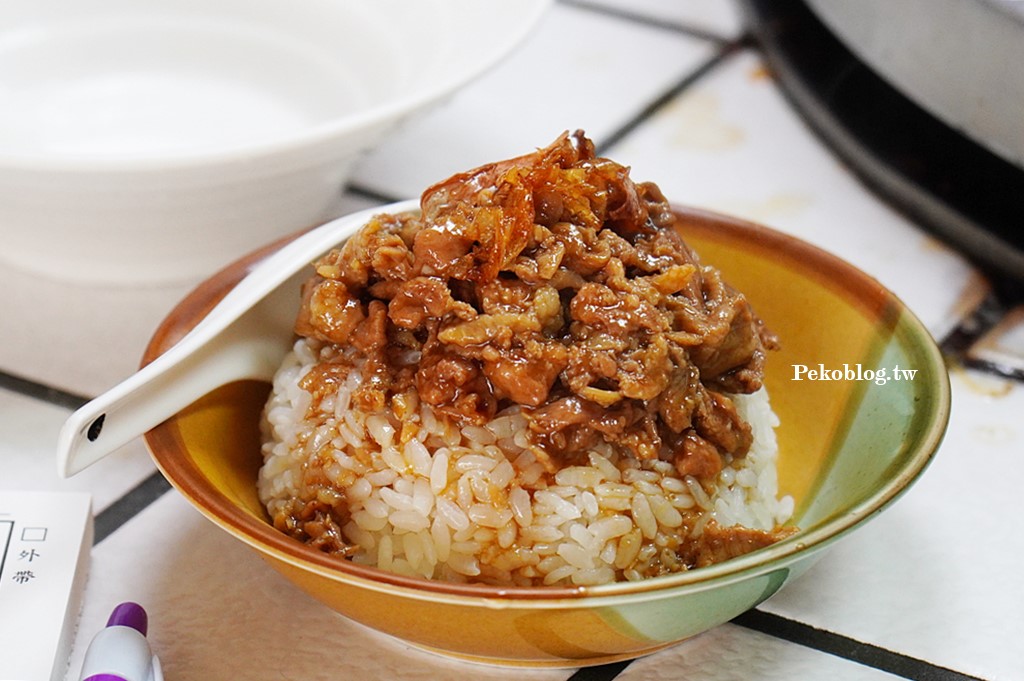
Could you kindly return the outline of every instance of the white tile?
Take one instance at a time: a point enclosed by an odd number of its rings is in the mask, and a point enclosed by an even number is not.
[[[788,681],[804,679],[827,679],[831,681],[882,681],[899,677],[853,662],[734,625],[726,624],[666,650],[633,662],[623,673],[616,677],[616,681],[674,681],[678,679],[699,679],[703,681]]]
[[[1019,523],[1021,491],[1024,487],[1024,384],[958,371],[953,373],[953,414],[947,436],[933,463],[914,487],[888,511],[832,548],[808,573],[761,606],[765,610],[992,681],[1024,678],[1024,663],[1019,644],[1024,638],[1024,581],[1020,578],[1024,539]]]
[[[807,127],[786,101],[756,54],[747,50],[731,58],[687,90],[608,152],[609,156],[633,167],[633,179],[655,181],[671,201],[713,209],[757,221],[803,238],[857,265],[895,292],[919,315],[934,335],[941,337],[955,326],[973,289],[985,286],[964,259],[900,215],[867,189]]]
[[[47,279],[0,263],[0,308],[5,309],[4,341],[0,346],[0,368],[13,374],[77,394],[94,394],[106,389],[136,369],[150,335],[164,316],[190,288],[191,284],[145,287],[110,287],[88,286]]]
[[[459,171],[532,151],[553,141],[562,131],[582,128],[598,142],[639,113],[647,104],[709,57],[715,47],[711,42],[689,38],[676,32],[618,19],[599,12],[555,4],[539,25],[537,30],[509,59],[432,111],[395,132],[356,168],[352,182],[401,199],[419,196],[426,187]]]
[[[98,394],[133,373],[153,332],[160,322],[198,281],[156,286],[91,286],[41,277],[0,263],[0,308],[4,315],[0,348],[0,370],[74,393],[88,396]],[[341,201],[335,211],[342,215],[366,207],[366,200],[348,196]],[[252,251],[264,244],[252,243]]]
[[[134,441],[72,478],[64,480],[58,476],[56,462],[56,445],[59,429],[70,412],[66,409],[0,388],[0,489],[35,491],[83,491],[92,494],[94,511],[100,511],[134,487],[156,470],[141,440]]]
[[[588,4],[607,7],[707,32],[726,39],[736,38],[742,31],[743,23],[740,9],[734,0],[583,0]]]
[[[337,615],[291,585],[269,567],[253,551],[206,520],[175,492],[168,493],[93,549],[91,570],[81,620],[70,662],[72,675],[80,669],[87,644],[116,604],[130,599],[141,604],[149,613],[149,638],[168,679],[387,679],[400,680],[521,679],[524,672],[467,664],[424,653]],[[530,671],[530,678],[539,681],[559,681],[571,676],[572,670]]]

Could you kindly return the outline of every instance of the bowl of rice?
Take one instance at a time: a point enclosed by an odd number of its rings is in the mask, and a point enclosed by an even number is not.
[[[145,435],[155,461],[169,481],[210,520],[258,552],[287,579],[344,616],[430,651],[491,664],[575,667],[633,658],[685,640],[757,605],[807,569],[827,547],[889,506],[922,474],[943,437],[949,413],[949,380],[940,354],[926,329],[892,293],[848,263],[792,237],[736,218],[669,204],[652,183],[633,183],[625,167],[595,156],[592,144],[580,132],[530,154],[465,172],[429,188],[420,199],[349,217],[351,236],[313,264],[294,292],[294,332],[272,383],[245,380],[223,386]],[[235,262],[192,291],[156,330],[143,362],[164,353],[280,241]]]

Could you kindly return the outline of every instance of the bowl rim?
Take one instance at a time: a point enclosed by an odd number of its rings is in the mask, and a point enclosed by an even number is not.
[[[917,348],[935,381],[927,387],[934,408],[923,416],[922,437],[897,473],[839,516],[832,516],[775,544],[711,566],[642,580],[590,586],[527,587],[453,583],[403,575],[333,557],[292,539],[269,524],[238,510],[233,503],[194,474],[193,466],[168,452],[181,445],[173,417],[144,435],[145,442],[159,470],[202,514],[266,556],[337,581],[428,600],[448,599],[485,601],[492,607],[556,607],[585,598],[591,606],[625,597],[641,600],[666,597],[681,590],[700,591],[778,570],[818,552],[881,512],[907,491],[931,463],[945,435],[951,408],[950,380],[941,351],[920,319],[893,293],[869,275],[839,257],[798,238],[760,224],[705,209],[672,204],[673,211],[686,222],[712,227],[727,241],[754,242],[817,276],[821,285],[856,291],[858,303],[872,302],[872,309],[885,308],[894,314],[894,328],[902,328],[920,342]],[[267,245],[235,261],[199,285],[174,308],[155,331],[142,360],[143,365],[158,356],[204,316],[258,261],[298,235],[293,234]],[[389,212],[395,206],[408,206],[409,201],[380,206],[375,213]],[[203,500],[196,491],[207,494]]]
[[[438,80],[435,86],[410,96],[402,96],[332,120],[262,140],[222,149],[200,150],[173,155],[143,154],[136,156],[47,155],[43,154],[6,152],[0,147],[0,171],[18,170],[31,172],[96,173],[100,172],[124,174],[189,169],[207,166],[258,161],[266,157],[291,153],[304,148],[315,148],[328,143],[332,138],[377,125],[385,125],[420,108],[442,99],[482,75],[504,58],[527,37],[555,0],[519,0],[516,4],[519,22],[504,25],[489,44],[493,48],[480,58],[461,60],[456,71]]]

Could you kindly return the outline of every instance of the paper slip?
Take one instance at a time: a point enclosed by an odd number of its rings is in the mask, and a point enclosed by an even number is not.
[[[57,681],[66,678],[70,648],[78,621],[92,542],[93,528],[90,495],[79,493],[0,491],[0,681]]]

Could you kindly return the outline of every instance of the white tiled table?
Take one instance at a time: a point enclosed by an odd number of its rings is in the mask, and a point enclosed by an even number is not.
[[[1010,680],[1024,678],[1024,582],[1019,575],[1024,536],[1014,520],[1024,482],[1024,384],[958,368],[952,372],[953,414],[947,438],[924,478],[888,512],[836,546],[808,574],[743,618],[632,664],[582,670],[514,671],[464,665],[421,653],[337,616],[285,583],[251,552],[206,521],[161,480],[139,440],[69,481],[56,478],[53,452],[57,430],[78,398],[96,394],[131,373],[153,327],[190,285],[139,290],[83,289],[56,282],[32,282],[17,271],[0,270],[0,308],[4,313],[0,373],[0,489],[85,490],[93,494],[98,533],[71,668],[74,679],[88,640],[118,601],[137,600],[150,610],[152,643],[163,658],[167,679],[361,678],[372,679],[516,678],[557,679],[866,679],[905,678]],[[557,2],[536,33],[511,59],[426,116],[402,128],[365,159],[340,203],[343,211],[410,196],[454,171],[542,146],[566,129],[584,127],[603,153],[632,167],[634,179],[656,181],[673,201],[701,205],[764,222],[830,249],[878,278],[907,301],[938,339],[952,331],[986,284],[966,262],[867,191],[811,133],[784,101],[754,48],[731,45],[742,33],[738,13],[725,0]],[[335,651],[329,660],[311,653],[325,647]],[[989,471],[981,493],[978,466]]]

